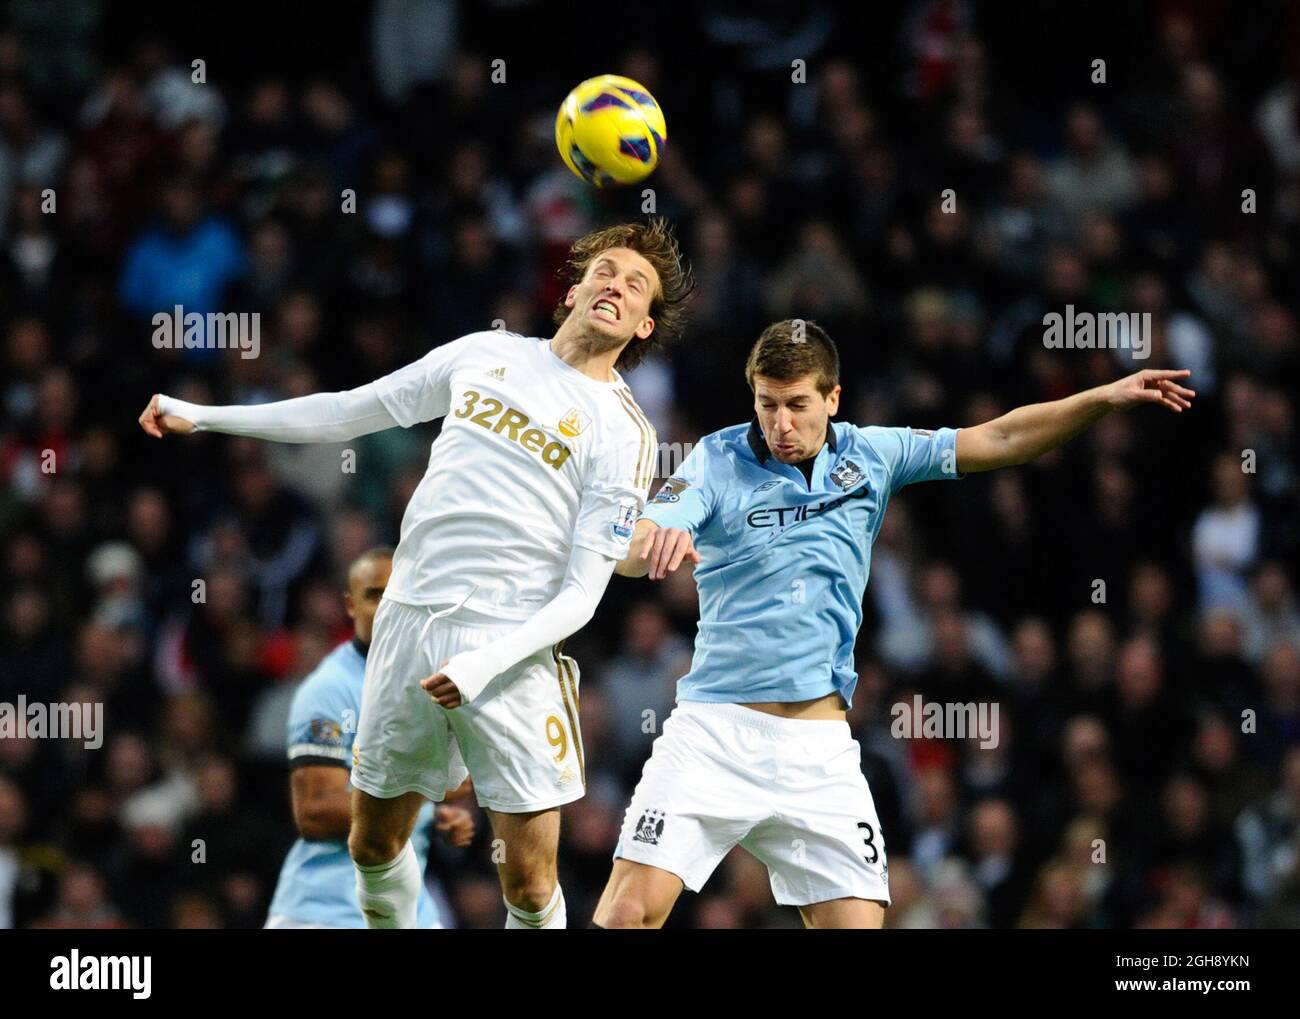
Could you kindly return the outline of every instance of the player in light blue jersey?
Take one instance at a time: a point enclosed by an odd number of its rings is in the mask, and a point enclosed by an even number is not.
[[[600,927],[661,927],[684,886],[698,892],[725,854],[739,843],[767,866],[776,902],[797,907],[808,927],[880,928],[889,899],[885,842],[846,717],[855,686],[854,647],[873,546],[891,496],[909,484],[1026,462],[1059,446],[1113,410],[1151,402],[1181,413],[1195,394],[1178,383],[1189,371],[1148,370],[1058,401],[1024,406],[987,423],[957,430],[857,426],[833,421],[840,395],[838,354],[830,338],[815,323],[793,320],[769,326],[750,353],[745,374],[755,395],[755,420],[705,436],[648,505],[619,573],[660,579],[687,559],[695,563],[701,616],[691,670],[679,681],[677,706],[658,737],[625,817],[609,882],[595,912]]]
[[[363,928],[367,926],[357,899],[356,872],[346,845],[350,823],[352,744],[355,736],[374,616],[391,572],[392,550],[379,548],[364,553],[350,566],[345,604],[354,625],[354,637],[331,652],[295,691],[289,718],[289,755],[294,819],[300,835],[285,859],[269,912],[266,928]],[[423,875],[435,826],[454,846],[468,845],[474,835],[474,816],[462,806],[426,802],[419,813],[410,839]],[[432,894],[422,887],[418,905],[418,928],[442,927]]]

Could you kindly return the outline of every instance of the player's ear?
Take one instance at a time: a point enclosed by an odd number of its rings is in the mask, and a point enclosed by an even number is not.
[[[654,319],[650,317],[646,317],[637,327],[635,334],[639,339],[646,340],[653,333],[656,325]]]
[[[575,285],[570,287],[567,292],[563,303],[566,308],[572,309],[576,303],[577,285]]]
[[[841,385],[836,385],[827,396],[828,415],[834,417],[838,411],[841,389]]]
[[[344,594],[344,602],[347,615],[349,619],[355,619],[355,605],[353,597],[350,591]]]

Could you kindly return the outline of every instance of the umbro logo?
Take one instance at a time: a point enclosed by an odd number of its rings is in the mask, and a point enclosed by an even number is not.
[[[651,845],[659,845],[663,833],[665,821],[663,811],[651,809],[644,812],[638,822],[636,831],[633,836],[633,840]]]
[[[486,374],[498,380],[503,380],[506,375],[506,367],[498,367],[496,368],[487,369]]]

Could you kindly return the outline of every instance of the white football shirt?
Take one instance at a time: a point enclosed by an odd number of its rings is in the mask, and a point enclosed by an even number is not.
[[[559,359],[548,341],[497,330],[468,334],[373,383],[384,406],[403,427],[444,417],[441,433],[432,446],[428,467],[405,512],[385,597],[410,604],[457,604],[504,619],[526,619],[558,594],[574,545],[620,559],[626,554],[634,525],[641,512],[657,461],[657,436],[619,375],[611,382],[597,382]]]

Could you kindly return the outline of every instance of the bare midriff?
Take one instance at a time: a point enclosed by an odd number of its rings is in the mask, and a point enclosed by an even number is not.
[[[762,712],[787,718],[810,720],[846,720],[846,710],[843,699],[837,691],[818,698],[794,702],[761,702],[744,704],[743,706]]]

